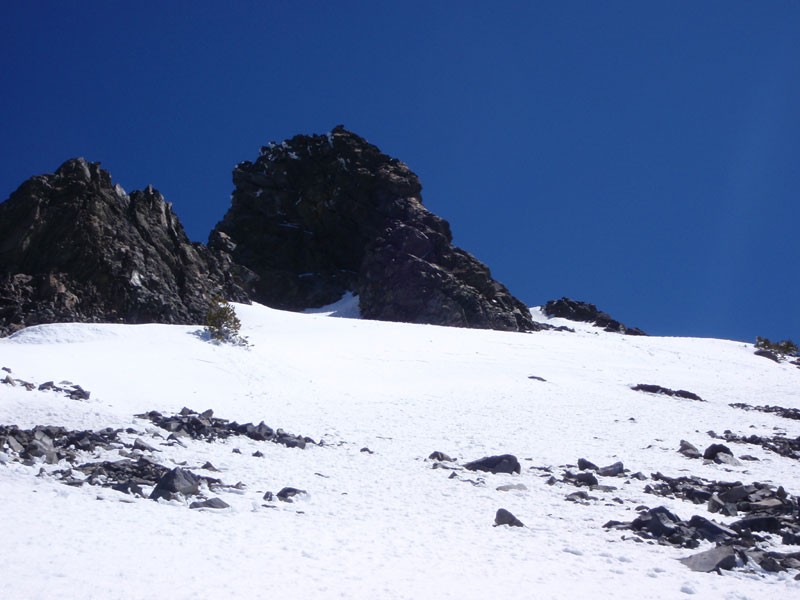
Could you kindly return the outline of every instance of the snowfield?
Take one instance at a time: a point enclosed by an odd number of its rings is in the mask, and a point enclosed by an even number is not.
[[[751,344],[723,340],[624,336],[579,323],[547,318],[534,308],[534,319],[575,328],[575,333],[551,331],[525,334],[379,322],[331,316],[354,314],[346,300],[330,314],[297,314],[254,305],[234,305],[253,348],[209,344],[197,326],[56,324],[28,328],[0,341],[0,367],[10,367],[13,377],[36,383],[67,380],[91,391],[90,400],[72,400],[60,393],[0,384],[0,425],[57,425],[72,429],[133,428],[136,432],[119,434],[127,443],[139,438],[161,451],[146,454],[165,466],[183,465],[194,473],[219,478],[226,484],[244,483],[244,489],[203,493],[223,499],[231,508],[190,510],[185,502],[152,501],[93,485],[66,486],[50,474],[65,464],[27,466],[0,451],[0,570],[0,598],[251,598],[591,598],[642,599],[695,597],[733,600],[800,597],[798,570],[772,574],[752,565],[717,575],[694,572],[676,560],[713,546],[705,541],[696,551],[634,540],[632,532],[602,528],[608,520],[632,521],[639,505],[665,506],[685,520],[696,514],[725,523],[736,519],[707,512],[705,505],[643,493],[647,482],[628,477],[599,477],[617,490],[589,492],[600,499],[583,504],[564,501],[577,487],[559,480],[567,467],[583,457],[601,466],[621,460],[631,474],[695,475],[711,480],[772,483],[800,495],[799,463],[756,446],[736,444],[732,451],[761,459],[732,466],[687,459],[676,451],[682,439],[702,449],[715,441],[705,432],[800,436],[800,421],[729,407],[732,402],[800,408],[800,368],[755,356]],[[260,422],[325,443],[299,449],[237,436],[211,443],[184,438],[185,447],[163,445],[169,433],[134,415],[154,410],[170,416],[185,407],[241,423]],[[495,474],[438,468],[426,457],[440,450],[464,463],[484,456],[511,453],[520,459],[522,474]],[[639,382],[692,391],[708,402],[635,392],[629,388]],[[290,503],[265,501],[263,495],[289,486],[308,491]],[[493,526],[497,509],[509,509],[526,527]],[[119,459],[116,450],[87,453],[84,462]],[[770,549],[798,551],[775,536]],[[208,460],[221,471],[213,474],[200,468]],[[497,491],[504,484],[522,484],[525,489]]]

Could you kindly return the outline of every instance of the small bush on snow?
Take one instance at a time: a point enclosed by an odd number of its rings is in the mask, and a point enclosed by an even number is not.
[[[234,309],[229,302],[220,297],[216,297],[210,307],[205,322],[205,330],[210,336],[212,340],[221,343],[227,343],[235,345],[246,346],[250,345],[246,337],[240,336],[240,331],[241,323],[236,314]]]
[[[789,356],[796,356],[798,353],[798,345],[788,339],[778,342],[773,342],[768,339],[757,336],[755,346],[758,348],[772,351],[781,354]]]

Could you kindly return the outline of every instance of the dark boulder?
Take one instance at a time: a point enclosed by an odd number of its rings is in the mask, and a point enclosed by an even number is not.
[[[371,319],[517,331],[538,330],[527,307],[491,277],[489,269],[468,253],[453,246],[449,224],[422,206],[420,180],[407,166],[340,126],[327,135],[302,135],[264,147],[256,161],[239,163],[233,172],[234,189],[231,208],[211,234],[208,245],[258,274],[254,299],[274,308],[301,310],[336,302],[347,292],[357,293],[362,316]]]
[[[524,524],[518,519],[509,511],[502,508],[497,511],[495,519],[495,526],[501,526],[506,525],[516,527],[524,527]]]
[[[293,497],[298,496],[307,495],[307,492],[304,490],[291,487],[284,487],[276,495],[279,500],[290,503],[293,502]]]
[[[521,467],[517,458],[514,455],[507,454],[495,456],[486,457],[467,463],[464,467],[468,470],[489,472],[494,474],[499,473],[515,473],[519,474],[521,471]]]
[[[698,401],[705,401],[695,393],[684,390],[673,390],[659,385],[649,384],[639,384],[630,388],[635,391],[639,391],[647,393],[659,394],[693,400]]]
[[[593,323],[596,327],[601,327],[606,331],[634,335],[646,335],[643,331],[637,328],[629,327],[618,321],[611,318],[608,314],[601,311],[593,304],[573,300],[565,297],[558,300],[548,301],[543,308],[543,312],[550,317],[564,318],[575,321]]]
[[[703,454],[703,458],[706,460],[716,460],[719,454],[726,454],[733,457],[733,452],[726,446],[722,444],[712,444],[706,448]]]
[[[248,301],[247,289],[254,277],[252,273],[231,263],[227,255],[213,252],[201,244],[190,242],[179,220],[161,194],[150,186],[127,195],[98,164],[80,158],[67,161],[53,174],[36,176],[23,183],[0,207],[0,336],[30,325],[55,322],[202,323],[213,298],[218,295],[237,301]]]
[[[163,475],[156,485],[151,494],[150,499],[157,500],[161,498],[169,500],[173,499],[179,494],[186,496],[191,496],[199,493],[200,478],[189,471],[177,467]]]

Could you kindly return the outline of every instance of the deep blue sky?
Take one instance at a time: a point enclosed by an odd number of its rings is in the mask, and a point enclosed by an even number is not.
[[[202,241],[228,208],[233,166],[256,158],[260,146],[301,133],[322,133],[341,123],[407,164],[422,178],[424,204],[452,224],[456,243],[488,264],[496,278],[530,306],[564,295],[592,302],[618,319],[654,334],[722,337],[752,341],[756,335],[800,341],[798,222],[800,213],[800,1],[466,2],[230,2],[100,2],[78,1],[4,2],[0,12],[0,131],[4,154],[0,166],[0,198],[6,198],[28,176],[55,170],[65,159],[79,155],[101,163],[129,192],[152,183],[172,202],[191,239]]]

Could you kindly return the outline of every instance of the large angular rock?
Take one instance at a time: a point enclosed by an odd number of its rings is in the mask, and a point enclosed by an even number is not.
[[[67,161],[53,174],[35,176],[23,183],[0,207],[0,336],[30,325],[55,322],[202,323],[213,298],[217,295],[236,301],[248,302],[248,288],[255,276],[242,267],[232,264],[228,255],[211,251],[201,244],[190,242],[179,220],[161,194],[150,186],[144,190],[126,194],[99,165],[80,158]]]
[[[225,253],[260,276],[254,300],[279,309],[300,310],[336,302],[348,291],[358,294],[361,316],[371,319],[518,331],[538,330],[527,307],[491,277],[490,270],[471,255],[453,246],[449,224],[422,206],[420,180],[405,164],[384,154],[363,139],[339,126],[327,135],[303,135],[264,147],[255,162],[243,162],[234,169],[232,207],[210,235],[209,246]]]

